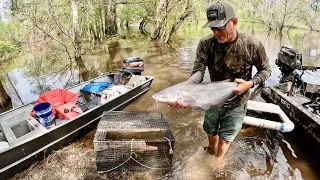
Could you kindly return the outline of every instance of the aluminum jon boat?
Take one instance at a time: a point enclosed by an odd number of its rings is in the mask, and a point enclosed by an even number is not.
[[[44,156],[66,144],[82,136],[95,128],[100,118],[104,111],[118,110],[124,107],[137,98],[149,90],[149,89],[154,77],[137,75],[128,76],[125,80],[123,86],[128,89],[106,100],[102,101],[102,96],[97,95],[95,98],[95,103],[93,103],[93,97],[91,93],[83,92],[82,88],[92,82],[107,82],[112,83],[118,74],[116,73],[108,73],[86,82],[79,84],[67,89],[69,91],[78,94],[78,103],[86,106],[87,110],[72,119],[56,125],[48,129],[45,128],[29,114],[35,104],[31,103],[0,114],[0,142],[3,150],[0,149],[0,179],[6,179],[25,169],[37,160],[41,160]],[[4,143],[8,145],[8,148],[3,148]]]

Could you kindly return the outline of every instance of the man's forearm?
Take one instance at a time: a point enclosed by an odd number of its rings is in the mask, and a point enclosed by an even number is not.
[[[255,85],[263,83],[271,74],[271,71],[267,70],[261,70],[263,71],[258,71],[251,80],[254,84]]]

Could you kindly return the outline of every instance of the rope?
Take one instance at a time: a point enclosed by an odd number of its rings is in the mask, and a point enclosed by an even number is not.
[[[129,158],[119,165],[113,168],[106,171],[99,171],[102,172],[109,172],[114,170],[120,167],[125,164],[125,163],[131,159],[131,155]]]
[[[134,137],[131,141],[130,146],[130,154],[129,158],[128,158],[123,162],[117,166],[106,171],[100,171],[100,173],[103,173],[112,171],[116,169],[117,169],[122,166],[131,159],[140,165],[146,168],[154,170],[159,170],[170,169],[168,168],[161,168],[151,167],[144,164],[143,164],[134,158],[133,155],[135,155],[136,159],[138,155],[134,152],[134,151],[133,147]],[[167,137],[163,137],[168,141],[169,148],[170,146],[169,154],[173,154],[173,152],[171,142]],[[142,159],[141,156],[140,158]]]
[[[173,154],[173,149],[172,148],[171,141],[166,137],[163,138],[166,139],[168,142],[169,148],[170,146],[169,154]]]
[[[133,147],[133,143],[134,137],[131,141],[131,150],[130,151],[131,155],[130,153],[130,158],[132,158],[133,153],[137,159],[137,154],[134,152]]]
[[[132,159],[137,163],[140,165],[149,169],[158,170],[169,169],[167,168],[160,168],[150,167],[145,165],[141,163],[135,159],[131,157],[131,159]]]

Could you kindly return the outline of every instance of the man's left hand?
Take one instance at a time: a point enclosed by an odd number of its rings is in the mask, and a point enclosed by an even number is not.
[[[238,84],[238,86],[234,89],[234,93],[237,95],[241,95],[242,94],[252,87],[253,87],[253,81],[246,81],[242,79],[235,79],[235,82],[239,83]]]

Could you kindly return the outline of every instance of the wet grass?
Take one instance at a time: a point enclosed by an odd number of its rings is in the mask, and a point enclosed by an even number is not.
[[[133,179],[133,176],[127,173],[109,173],[99,174],[96,169],[95,159],[94,152],[93,141],[95,130],[93,130],[75,142],[59,150],[55,151],[42,160],[33,164],[27,169],[17,174],[11,179],[28,180],[50,180],[54,179],[65,180],[87,179],[89,180],[98,179]]]

